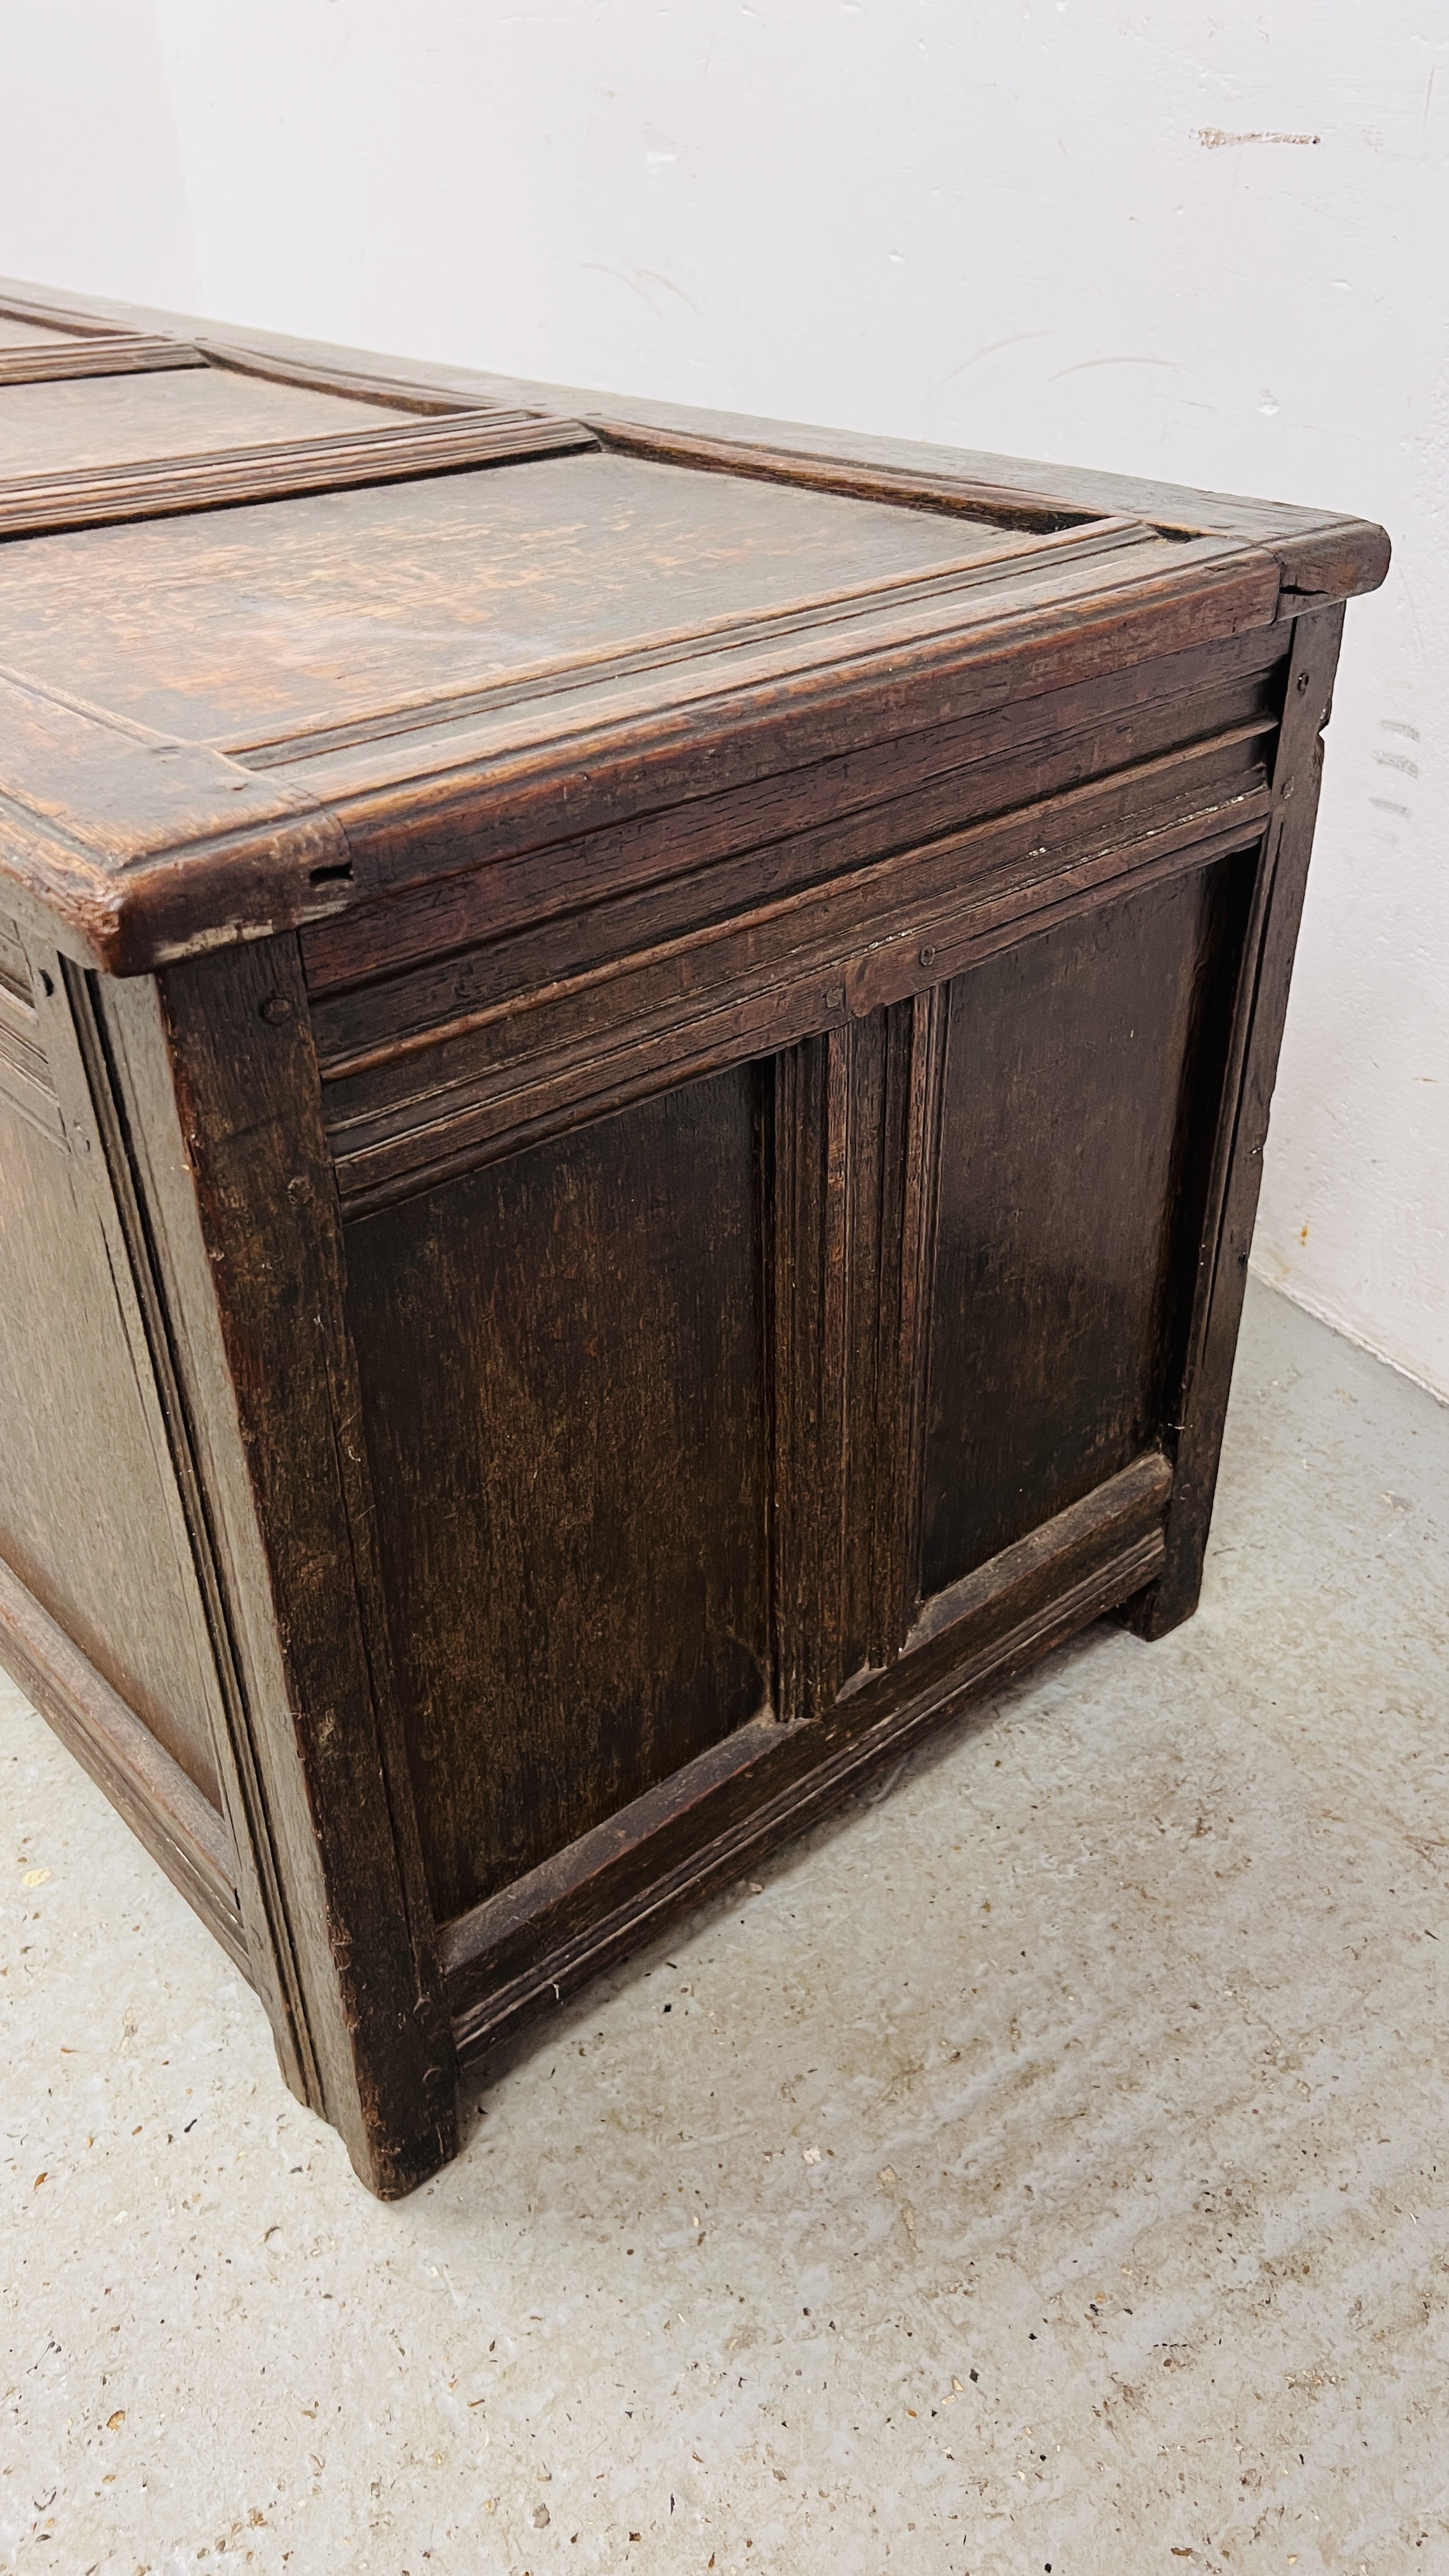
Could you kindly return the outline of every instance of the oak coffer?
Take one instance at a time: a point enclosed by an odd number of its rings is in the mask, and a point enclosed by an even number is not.
[[[458,2068],[1023,1664],[1107,1612],[1157,1637],[1196,1602],[1345,598],[1382,580],[1385,537],[1362,521],[1049,468],[594,398],[282,343],[218,345],[159,318],[9,300],[0,333],[0,1655],[256,1986],[292,2088],[337,2127],[372,2190],[405,2193],[454,2149]]]

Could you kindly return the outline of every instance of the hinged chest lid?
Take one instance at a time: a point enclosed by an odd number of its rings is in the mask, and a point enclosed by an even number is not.
[[[799,435],[558,412],[446,385],[136,330],[14,300],[0,306],[0,874],[22,915],[41,906],[62,946],[114,972],[134,972],[229,941],[330,919],[353,906],[577,835],[1128,666],[1267,626],[1299,603],[1373,586],[1387,561],[1382,533],[1361,523],[1064,475],[1067,490],[1033,489],[1025,470],[903,447],[891,462],[803,447]]]

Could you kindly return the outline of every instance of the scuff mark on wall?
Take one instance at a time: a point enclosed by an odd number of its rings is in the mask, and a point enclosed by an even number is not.
[[[1194,129],[1193,137],[1206,149],[1211,150],[1250,144],[1266,144],[1300,146],[1317,146],[1323,138],[1318,134],[1274,131],[1236,132],[1214,127]]]

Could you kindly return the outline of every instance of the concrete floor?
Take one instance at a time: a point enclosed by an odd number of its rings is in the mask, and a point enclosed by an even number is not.
[[[175,2576],[206,2565],[315,2576],[630,2570],[657,2575],[1138,2576],[1138,2570],[1449,2570],[1449,2101],[1440,2048],[1449,1946],[1444,1540],[1449,1514],[1449,1412],[1267,1291],[1252,1289],[1205,1600],[1198,1618],[1155,1649],[1104,1628],[1057,1657],[719,1906],[561,2012],[471,2103],[467,2150],[439,2182],[392,2209],[366,2198],[335,2140],[283,2092],[259,2008],[108,1807],[11,1689],[1,1683],[4,2300],[0,2344],[0,2567],[81,2576]]]

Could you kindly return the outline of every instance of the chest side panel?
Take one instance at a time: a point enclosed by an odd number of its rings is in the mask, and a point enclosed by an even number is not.
[[[3,1031],[10,967],[0,939],[0,1556],[202,1793],[219,1805],[203,1674],[197,1661],[191,1567],[179,1550],[169,1461],[157,1452],[101,1226],[87,1191],[80,1189],[47,1069],[42,1117],[7,1077]],[[33,1012],[31,1047],[45,1066]],[[39,1096],[39,1083],[26,1073],[25,1092]]]

